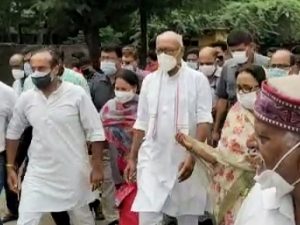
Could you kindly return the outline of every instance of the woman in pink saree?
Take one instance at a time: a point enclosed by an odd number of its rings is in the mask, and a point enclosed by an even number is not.
[[[100,113],[101,118],[105,131],[107,141],[113,148],[117,149],[118,154],[117,159],[117,163],[120,174],[122,175],[126,166],[127,157],[132,143],[132,128],[137,116],[138,96],[137,94],[139,82],[137,75],[133,72],[128,70],[120,70],[116,76],[115,89],[115,98],[107,102],[103,107]],[[138,225],[138,214],[131,211],[131,206],[135,197],[137,189],[136,183],[128,184],[124,182],[117,188],[116,199],[116,204],[119,209],[120,217],[119,225]]]

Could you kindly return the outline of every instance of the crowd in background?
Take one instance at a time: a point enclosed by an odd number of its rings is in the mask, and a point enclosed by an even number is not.
[[[14,81],[12,88],[0,82],[0,190],[5,189],[8,213],[1,219],[3,223],[18,219],[18,225],[38,225],[43,213],[51,213],[53,219],[57,225],[77,224],[84,225],[95,224],[95,220],[106,220],[108,224],[135,225],[177,224],[181,225],[208,224],[226,225],[277,224],[300,224],[297,214],[297,203],[298,155],[294,151],[299,149],[299,119],[299,111],[300,99],[297,89],[300,66],[300,46],[291,49],[271,48],[265,57],[257,51],[257,46],[249,32],[242,30],[232,30],[225,41],[218,41],[208,46],[184,49],[182,37],[174,32],[165,32],[157,37],[156,51],[149,51],[146,68],[140,68],[138,50],[132,46],[119,47],[113,44],[101,47],[100,67],[95,69],[89,55],[82,51],[75,51],[71,58],[65,59],[64,53],[56,49],[45,47],[28,48],[11,56],[9,63]],[[262,185],[267,185],[269,193],[256,194]],[[263,196],[261,201],[269,206],[260,208],[259,196]],[[257,203],[257,212],[253,204],[254,195]],[[282,134],[282,141],[274,139]],[[268,147],[263,144],[267,142],[271,142]]]

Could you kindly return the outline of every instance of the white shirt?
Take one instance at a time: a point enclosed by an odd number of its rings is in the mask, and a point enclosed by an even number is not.
[[[23,90],[22,86],[22,82],[21,79],[17,79],[19,80],[15,80],[13,83],[12,87],[18,96],[21,95],[21,94]]]
[[[140,212],[164,212],[171,216],[188,215],[202,215],[206,209],[208,200],[207,186],[194,170],[192,177],[182,183],[178,184],[178,170],[179,166],[184,160],[187,154],[186,150],[176,143],[175,137],[176,133],[175,122],[176,95],[177,93],[179,76],[183,76],[182,78],[187,85],[187,102],[189,121],[188,129],[191,136],[195,137],[197,124],[202,123],[212,123],[211,109],[212,107],[212,100],[210,88],[207,78],[201,73],[183,65],[178,74],[171,77],[164,73],[162,77],[157,116],[156,138],[146,137],[139,151],[138,159],[137,178],[138,190],[136,198],[133,205],[133,210]],[[153,93],[156,88],[157,81],[161,76],[160,72],[156,72],[147,76],[143,82],[142,88],[139,100],[137,120],[133,128],[147,132],[152,126],[149,111],[155,104],[157,96]],[[180,91],[178,95],[184,95]]]
[[[3,152],[5,149],[5,138],[7,127],[8,124],[12,116],[13,111],[17,96],[12,88],[8,86],[1,82],[0,83],[0,152]]]
[[[281,200],[279,208],[273,209],[268,209],[264,206],[261,187],[260,188],[260,184],[256,183],[244,201],[242,207],[241,207],[236,220],[235,225],[295,225],[295,221],[294,212],[293,202],[292,198],[290,194],[285,195]]]
[[[66,211],[76,207],[80,207],[94,200],[94,195],[91,190],[90,177],[90,166],[86,142],[104,141],[105,139],[103,127],[97,112],[91,100],[82,88],[67,82],[62,82],[61,86],[47,98],[39,90],[35,89],[30,90],[22,94],[18,100],[7,133],[7,138],[14,140],[19,139],[24,129],[30,125],[33,127],[33,135],[31,144],[28,151],[29,162],[25,177],[22,186],[22,192],[19,212],[49,212]]]

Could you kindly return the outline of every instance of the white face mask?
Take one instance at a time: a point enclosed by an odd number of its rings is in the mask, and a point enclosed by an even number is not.
[[[24,70],[16,69],[12,69],[12,74],[15,80],[18,80],[24,78],[25,75]]]
[[[163,72],[168,72],[176,67],[177,63],[177,62],[176,58],[170,55],[164,54],[166,53],[162,53],[157,56],[159,67]]]
[[[132,71],[134,72],[135,70],[134,66],[131,64],[127,65],[125,65],[121,68]]]
[[[195,70],[198,70],[198,63],[196,62],[189,61],[191,62],[187,62],[187,65],[191,68]]]
[[[24,71],[26,76],[28,76],[32,74],[33,73],[30,63],[26,62],[25,64],[24,62]]]
[[[272,170],[267,169],[260,174],[255,177],[256,182],[259,183],[262,191],[262,200],[265,208],[268,209],[275,209],[279,207],[280,207],[280,200],[286,195],[292,192],[297,184],[300,182],[300,178],[293,183],[294,184],[290,184],[282,177],[276,171],[276,170],[282,162],[300,146],[300,142],[293,147],[280,159]]]
[[[232,53],[232,56],[233,58],[237,64],[243,64],[247,62],[248,58],[246,52],[247,51],[236,51]]]
[[[252,111],[254,108],[255,102],[257,98],[257,92],[255,91],[248,93],[240,93],[242,92],[237,93],[237,99],[240,104],[245,108]]]
[[[132,91],[116,91],[115,89],[115,97],[117,101],[118,102],[123,103],[123,104],[128,102],[132,100],[135,97],[135,93]]]
[[[116,63],[111,61],[102,61],[101,63],[101,67],[100,67],[104,74],[108,76],[112,76],[116,74],[117,70],[116,65]]]
[[[208,77],[211,77],[213,74],[214,76],[214,74],[216,70],[216,66],[214,65],[201,65],[203,66],[199,66],[199,69],[202,73]]]

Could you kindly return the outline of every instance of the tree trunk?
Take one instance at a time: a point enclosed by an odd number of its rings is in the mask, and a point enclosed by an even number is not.
[[[141,44],[140,61],[140,65],[143,69],[146,65],[147,51],[147,12],[146,5],[144,1],[145,0],[139,0],[139,8],[140,18],[141,36]]]
[[[98,71],[100,67],[100,44],[99,29],[96,25],[95,27],[86,26],[86,27],[84,30],[85,40],[88,47],[89,52],[92,62],[94,69]]]

